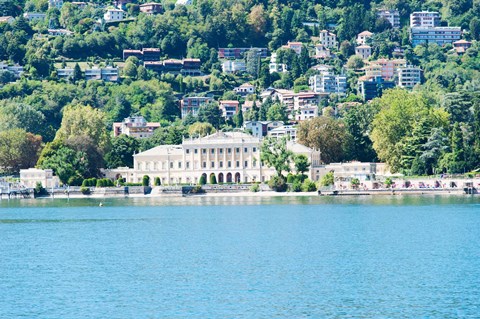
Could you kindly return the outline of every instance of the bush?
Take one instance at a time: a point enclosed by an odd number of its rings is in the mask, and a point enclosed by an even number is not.
[[[217,182],[215,174],[211,174],[210,177],[210,184],[217,184]]]
[[[41,182],[37,182],[35,187],[34,190],[34,196],[40,196],[47,195],[47,191],[46,190],[43,186]]]
[[[83,187],[83,185],[80,189],[81,193],[85,195],[89,195],[91,192],[90,193],[90,188],[86,187]]]
[[[205,175],[203,175],[200,177],[199,184],[201,185],[205,185],[206,183],[206,179]]]
[[[82,177],[78,176],[72,176],[68,179],[67,184],[69,185],[76,186],[80,186],[82,183]]]
[[[144,175],[142,179],[142,186],[150,186],[150,177],[148,175]]]
[[[268,183],[269,187],[273,190],[277,192],[284,192],[287,190],[288,186],[286,183],[285,179],[283,176],[279,176],[277,175],[273,177],[272,177]]]
[[[334,173],[332,172],[328,172],[327,174],[322,177],[320,184],[322,186],[329,186],[334,184]]]
[[[317,186],[316,186],[315,182],[312,181],[306,178],[301,187],[303,192],[313,192],[317,190]]]
[[[351,187],[354,189],[358,188],[358,187],[360,184],[360,180],[357,178],[353,178],[351,181]]]
[[[143,186],[142,183],[125,183],[124,186]]]
[[[250,191],[253,192],[259,192],[260,190],[260,188],[258,184],[254,184],[250,187]]]
[[[392,186],[393,182],[393,180],[389,177],[387,177],[384,183],[387,188],[390,188]]]
[[[161,185],[161,181],[159,177],[155,177],[154,182],[154,186],[159,186]]]
[[[204,193],[204,191],[200,185],[196,185],[198,186],[194,186],[191,190],[192,195],[193,194],[197,194]]]
[[[299,181],[295,181],[292,185],[291,187],[291,191],[296,192],[301,192],[302,190],[302,185]]]
[[[289,173],[287,176],[287,183],[290,184],[294,183],[295,179],[293,174]]]
[[[126,183],[125,182],[124,179],[120,177],[119,179],[118,177],[117,184],[117,185],[122,186]]]

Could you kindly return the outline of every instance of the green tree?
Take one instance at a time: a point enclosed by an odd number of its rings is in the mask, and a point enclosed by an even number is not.
[[[304,175],[305,172],[307,172],[310,166],[310,162],[308,160],[307,156],[306,156],[302,154],[298,154],[300,155],[295,155],[294,159],[295,169],[297,173],[297,174]]]
[[[274,168],[278,177],[283,177],[283,171],[290,172],[290,162],[293,156],[293,153],[287,149],[287,142],[286,138],[275,139],[275,138],[266,137],[263,141],[260,148],[261,155],[260,160],[268,166],[269,166]]]
[[[144,175],[142,178],[142,186],[146,186],[144,187],[150,186],[150,177],[148,175]]]
[[[286,106],[280,103],[275,103],[270,107],[268,108],[267,115],[267,120],[272,121],[287,121],[288,119],[286,112]]]
[[[75,83],[83,78],[82,69],[81,71],[80,67],[78,63],[76,63],[73,70],[72,81]]]
[[[210,177],[210,184],[217,184],[217,182],[215,174],[211,174]]]
[[[332,185],[334,185],[334,173],[332,172],[327,172],[322,178],[320,182],[321,186],[325,186],[326,187]]]
[[[40,136],[31,134],[21,129],[16,128],[8,130],[0,132],[0,166],[3,171],[9,173],[18,173],[20,169],[26,169],[34,166],[39,156],[42,145],[42,140]]]
[[[155,177],[154,182],[154,186],[161,186],[161,181],[159,177]]]
[[[134,153],[138,152],[140,148],[140,144],[138,140],[132,137],[123,134],[119,136],[112,139],[112,144],[111,149],[105,156],[106,168],[128,167],[133,167],[133,157]]]
[[[206,183],[206,179],[205,174],[202,174],[202,175],[199,180],[199,185],[205,185]]]
[[[201,122],[197,122],[193,124],[188,128],[188,133],[190,136],[194,136],[203,137],[212,134],[216,131],[212,124],[208,123]]]
[[[222,113],[217,104],[213,103],[208,103],[208,104],[201,106],[198,113],[198,118],[201,122],[205,122],[210,123],[213,127],[217,129],[224,123],[224,119]]]
[[[472,39],[479,41],[480,39],[480,21],[477,17],[473,17],[471,20],[469,25],[470,33],[472,37]]]

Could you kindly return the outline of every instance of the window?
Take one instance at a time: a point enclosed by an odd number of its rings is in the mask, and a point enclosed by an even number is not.
[[[178,168],[181,169],[182,167],[182,163],[180,160],[178,163]]]
[[[222,168],[223,168],[223,161],[220,161],[219,163],[219,167]]]
[[[240,167],[240,162],[238,161],[236,161],[236,167]]]
[[[244,168],[247,168],[248,166],[248,161],[245,161],[244,164]]]
[[[190,167],[190,162],[186,162],[186,168],[189,169]]]
[[[206,162],[203,162],[203,168],[206,168],[207,167]]]
[[[248,148],[244,148],[244,152],[247,153],[248,152]]]
[[[219,153],[222,154],[223,154],[223,149],[219,149]]]
[[[188,149],[186,149],[186,154],[189,154],[190,152],[190,150]]]
[[[202,153],[205,154],[206,154],[206,149],[202,149]]]
[[[215,166],[215,164],[213,160],[211,163],[211,168],[214,168]]]
[[[232,167],[231,166],[231,161],[228,161],[228,168]]]
[[[211,149],[211,154],[214,154],[215,153],[215,149]]]
[[[170,168],[173,169],[173,162],[170,162]]]
[[[228,148],[227,151],[228,154],[232,153],[231,152],[231,148]]]
[[[253,147],[253,152],[256,152],[256,147]]]
[[[194,152],[194,154],[197,154],[198,153],[198,149],[195,149]]]
[[[235,152],[238,153],[240,153],[240,148],[236,148]]]

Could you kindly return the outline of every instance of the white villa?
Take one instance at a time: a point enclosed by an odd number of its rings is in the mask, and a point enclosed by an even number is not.
[[[152,179],[159,177],[163,185],[198,183],[203,174],[208,182],[211,175],[215,175],[217,183],[262,182],[268,181],[275,174],[275,170],[260,163],[260,139],[241,132],[219,132],[202,138],[184,140],[181,145],[162,145],[134,155],[134,168],[121,168],[103,171],[107,178],[116,179],[123,178],[128,182],[141,182],[143,176],[147,175]],[[312,180],[320,180],[320,151],[311,149],[295,142],[289,141],[286,147],[296,154],[305,154],[311,163],[311,167],[307,175]]]

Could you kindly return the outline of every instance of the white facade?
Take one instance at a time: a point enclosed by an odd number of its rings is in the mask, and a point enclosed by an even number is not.
[[[410,16],[410,27],[424,27],[422,28],[436,27],[440,25],[440,14],[437,12],[422,11],[420,12],[413,12]]]
[[[246,70],[246,65],[244,61],[240,60],[227,60],[222,63],[222,70],[224,73],[228,73],[245,72]]]
[[[435,43],[442,47],[445,44],[451,44],[459,40],[460,40],[462,34],[461,27],[415,27],[410,29],[410,35],[413,47],[422,43]]]
[[[152,180],[158,176],[163,185],[188,184],[198,184],[202,175],[204,175],[208,184],[211,174],[214,174],[218,183],[261,182],[267,181],[277,173],[271,168],[260,164],[260,139],[244,133],[236,132],[218,132],[202,138],[185,140],[181,145],[162,145],[138,154],[134,155],[134,168],[128,170],[122,169],[105,171],[106,176],[113,179],[124,178],[128,182],[140,182],[145,174]],[[313,180],[319,180],[315,168],[320,165],[320,152],[289,141],[287,148],[297,154],[305,154],[313,165],[307,175]]]
[[[300,42],[289,42],[291,41],[287,42],[287,45],[284,45],[283,48],[287,48],[292,50],[298,55],[300,55],[302,50],[303,44]]]
[[[147,122],[143,116],[134,116],[126,118],[121,122],[117,122],[113,123],[113,128],[114,136],[116,137],[122,134],[132,137],[137,138],[146,138],[151,137],[154,133],[154,131],[160,127],[160,123]]]
[[[252,94],[255,92],[255,86],[252,85],[248,83],[245,83],[240,86],[233,89],[234,92],[238,94],[243,96],[247,95]]]
[[[357,35],[357,37],[356,41],[358,45],[365,45],[367,40],[373,36],[373,33],[368,31],[363,31]]]
[[[294,141],[296,140],[297,132],[297,128],[293,126],[289,125],[284,125],[286,126],[281,126],[273,129],[269,131],[267,135],[270,137],[275,138],[281,138],[285,136],[288,136],[290,140]]]
[[[37,183],[41,183],[44,188],[50,188],[59,186],[60,182],[58,177],[53,175],[53,169],[45,169],[45,170],[33,168],[27,169],[20,169],[20,183],[24,185],[25,187],[30,188],[35,188]]]
[[[107,22],[119,21],[124,19],[125,15],[125,11],[124,11],[120,9],[107,9],[106,13],[104,15],[104,20]]]
[[[49,0],[49,8],[57,8],[58,10],[62,10],[61,9],[63,5],[63,0]]]
[[[319,32],[319,41],[324,47],[329,48],[337,48],[338,46],[338,44],[337,39],[335,34],[330,32],[326,30],[323,30]]]
[[[17,65],[8,65],[7,63],[1,62],[0,63],[0,71],[8,71],[14,74],[16,78],[21,78],[19,77],[23,74],[24,70],[23,66]]]
[[[344,95],[346,94],[347,86],[347,77],[343,75],[335,75],[329,72],[324,72],[320,74],[309,77],[309,82],[310,88],[313,92],[318,93],[323,93]]]
[[[287,72],[287,68],[286,64],[277,63],[277,55],[276,53],[272,53],[270,60],[269,68],[269,72],[272,73],[276,73],[274,72],[281,73]]]
[[[57,69],[57,76],[58,78],[62,78],[67,79],[73,76],[74,72],[74,69],[72,68],[64,68],[60,69]]]
[[[44,20],[46,18],[46,14],[42,13],[31,12],[27,12],[23,14],[24,18],[30,21],[35,20]]]
[[[331,52],[328,48],[321,44],[317,44],[315,47],[315,58],[322,59],[327,59],[331,57]]]
[[[263,139],[263,137],[267,136],[270,131],[275,129],[284,125],[284,121],[245,121],[243,126],[244,130],[246,130],[250,131],[253,136],[260,139]]]
[[[398,86],[404,88],[411,89],[417,84],[421,83],[421,77],[422,71],[420,68],[412,66],[413,65],[408,65],[408,66],[400,68],[397,70],[398,74]]]
[[[389,21],[393,28],[400,28],[400,15],[398,10],[387,10],[383,9],[376,12],[378,17],[382,17]]]
[[[367,45],[360,45],[362,46],[357,46],[355,49],[355,54],[360,57],[364,60],[368,59],[371,55],[371,47]]]

